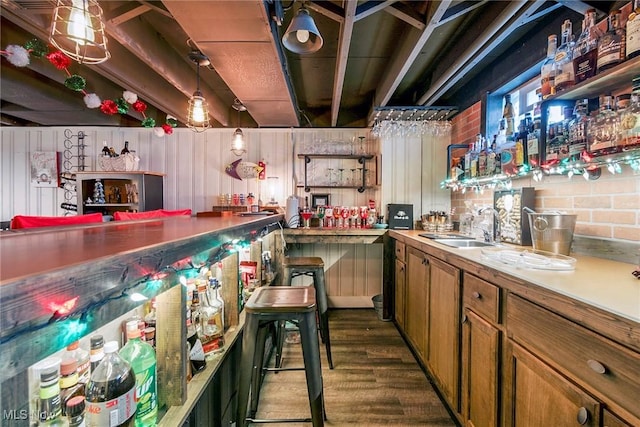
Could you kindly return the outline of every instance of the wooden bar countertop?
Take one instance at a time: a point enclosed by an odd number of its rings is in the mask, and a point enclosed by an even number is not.
[[[606,335],[613,334],[616,338],[640,351],[640,281],[631,274],[637,266],[626,263],[572,253],[570,256],[577,260],[574,271],[549,271],[517,267],[490,260],[483,256],[481,248],[453,248],[420,236],[423,231],[415,230],[391,230],[388,236],[397,240],[440,258],[455,266],[482,278],[507,290],[524,296],[560,314]],[[506,249],[525,249],[525,247],[513,245],[502,245]]]

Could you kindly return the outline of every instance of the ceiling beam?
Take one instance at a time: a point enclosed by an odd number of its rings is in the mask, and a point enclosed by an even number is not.
[[[423,18],[415,12],[409,7],[403,4],[395,4],[390,7],[385,8],[384,11],[388,13],[402,21],[414,27],[420,31],[424,31],[426,25]]]
[[[344,20],[340,27],[340,33],[334,80],[331,113],[331,126],[334,127],[337,125],[338,116],[340,109],[342,94],[348,59],[349,52],[352,36],[356,13],[357,4],[357,0],[347,0],[345,5]]]
[[[369,0],[357,7],[355,15],[355,21],[358,21],[378,12],[397,2],[399,0]]]
[[[386,105],[424,46],[438,25],[439,21],[447,10],[452,1],[443,0],[439,2],[428,23],[424,30],[418,34],[415,30],[404,39],[401,46],[398,51],[399,53],[394,59],[391,65],[387,68],[387,72],[381,81],[382,82],[377,89],[374,101],[374,106],[382,106]],[[369,120],[370,124],[374,121],[371,114]]]
[[[509,2],[490,27],[485,30],[476,40],[443,75],[439,77],[419,99],[417,105],[431,105],[442,95],[470,72],[473,67],[487,56],[530,16],[534,14],[545,0],[536,0],[531,2],[520,0]]]
[[[451,7],[443,17],[438,24],[443,25],[466,14],[479,7],[485,4],[489,0],[482,0],[480,1],[467,1],[463,2]]]
[[[582,1],[576,0],[556,0],[556,2],[582,15],[584,15],[587,10],[592,9],[598,9]],[[600,10],[601,14],[604,12]]]
[[[192,96],[196,87],[196,72],[189,66],[187,58],[188,50],[187,45],[181,54],[167,49],[166,44],[156,33],[153,28],[141,19],[118,26],[107,24],[106,28],[108,35],[117,41],[134,55],[178,90],[185,96],[184,104],[186,109],[187,100]],[[230,123],[228,106],[221,100],[213,90],[207,86],[201,77],[200,88],[207,102],[210,116],[226,127]]]
[[[105,14],[106,21],[111,24],[115,26],[119,25],[127,21],[132,19],[145,13],[151,9],[149,6],[140,4],[136,2],[128,2],[123,5]]]
[[[331,19],[337,22],[342,23],[344,22],[344,10],[330,2],[319,3],[319,2],[310,1],[305,4],[307,8],[326,16]]]

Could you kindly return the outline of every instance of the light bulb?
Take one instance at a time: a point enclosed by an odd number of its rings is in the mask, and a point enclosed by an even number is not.
[[[296,36],[297,40],[301,43],[305,43],[308,42],[310,35],[309,31],[307,30],[300,30],[296,31]]]
[[[73,0],[68,24],[67,25],[67,32],[73,41],[80,45],[85,45],[85,41],[95,42],[95,36],[94,31],[88,10],[88,5],[86,4],[86,0]]]
[[[200,123],[204,122],[205,120],[203,105],[202,99],[196,97],[193,101],[193,105],[192,114],[193,122]]]

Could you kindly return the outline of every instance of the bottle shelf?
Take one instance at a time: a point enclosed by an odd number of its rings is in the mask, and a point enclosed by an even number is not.
[[[582,82],[566,90],[560,92],[550,97],[543,101],[544,103],[555,100],[574,100],[580,98],[592,98],[599,95],[631,84],[631,80],[636,76],[640,74],[640,56],[626,61],[612,68]]]

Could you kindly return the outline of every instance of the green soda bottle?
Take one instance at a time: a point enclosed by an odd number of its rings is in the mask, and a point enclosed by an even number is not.
[[[157,422],[157,415],[158,403],[157,399],[156,364],[156,355],[153,347],[149,344],[141,340],[141,332],[138,326],[138,321],[134,320],[126,323],[127,342],[119,352],[120,356],[130,364],[135,374],[136,382],[136,387],[137,407],[135,415],[135,426],[140,427],[155,426]]]

